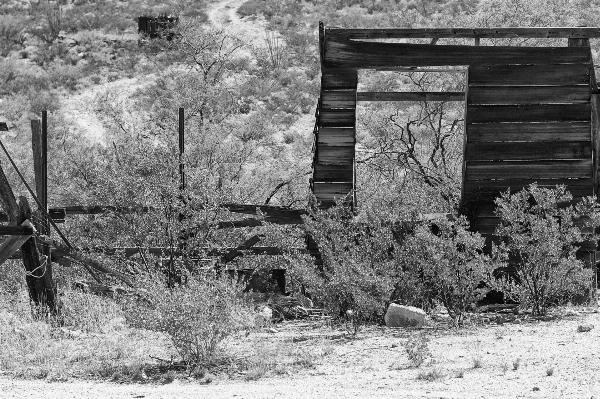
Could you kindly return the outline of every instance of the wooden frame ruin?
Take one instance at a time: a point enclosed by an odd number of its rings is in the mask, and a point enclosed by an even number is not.
[[[332,206],[336,199],[345,198],[355,190],[355,163],[356,105],[358,101],[463,101],[465,105],[465,124],[461,202],[464,210],[467,206],[472,229],[486,236],[486,251],[490,250],[494,232],[499,220],[494,214],[494,198],[509,187],[515,191],[535,182],[545,188],[564,183],[575,199],[598,194],[598,158],[599,152],[598,91],[589,39],[600,37],[600,28],[510,28],[386,29],[355,29],[327,28],[320,22],[319,40],[322,74],[320,97],[316,114],[313,166],[311,189],[323,208]],[[452,67],[465,66],[466,92],[358,93],[358,69],[369,69],[392,71],[437,71],[423,67]],[[566,39],[563,47],[483,46],[480,40],[488,38],[537,38]],[[595,264],[596,243],[582,244],[579,255]],[[439,44],[439,39],[471,39],[470,44],[460,45]],[[429,39],[429,44],[403,42],[409,39]],[[355,195],[351,205],[356,205]]]

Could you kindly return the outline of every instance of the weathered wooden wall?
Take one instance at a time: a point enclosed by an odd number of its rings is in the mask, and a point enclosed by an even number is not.
[[[547,187],[565,184],[576,200],[598,193],[598,122],[597,89],[589,38],[600,38],[600,29],[594,28],[378,29],[353,29],[325,28],[321,26],[320,45],[322,68],[322,89],[320,107],[317,114],[318,135],[316,141],[313,191],[324,207],[332,206],[333,199],[354,189],[353,169],[356,101],[444,100],[449,101],[466,100],[466,112],[462,200],[465,209],[469,211],[473,228],[486,236],[488,250],[498,220],[495,216],[493,198],[509,188],[516,191],[534,182]],[[463,66],[467,68],[467,93],[357,93],[357,69],[388,70],[435,66]],[[482,38],[516,38],[564,38],[566,46],[556,47],[480,46]],[[436,45],[440,38],[475,38],[474,45]],[[403,39],[408,38],[431,38],[431,44],[415,44],[384,41],[379,39]],[[596,244],[583,245],[582,252],[593,253]]]

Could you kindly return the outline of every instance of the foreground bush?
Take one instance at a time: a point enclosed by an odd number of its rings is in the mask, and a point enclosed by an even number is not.
[[[252,311],[246,305],[243,298],[242,287],[233,283],[230,279],[211,276],[189,276],[186,285],[178,286],[168,290],[164,279],[148,277],[140,281],[146,294],[144,298],[127,303],[128,310],[126,314],[131,324],[137,327],[167,334],[184,362],[190,365],[209,365],[218,359],[219,351],[219,344],[234,333],[251,326],[253,319]]]
[[[323,306],[331,314],[337,316],[345,315],[347,310],[352,310],[358,319],[364,321],[381,321],[398,277],[398,270],[393,258],[394,245],[392,232],[388,222],[374,218],[369,220],[354,218],[351,212],[342,205],[328,210],[315,213],[312,218],[304,220],[308,232],[318,245],[323,261],[322,267],[315,268],[313,259],[296,258],[288,268],[292,280],[307,288],[318,306]]]
[[[498,267],[497,263],[481,252],[485,242],[484,238],[480,234],[467,231],[469,224],[463,216],[459,220],[452,222],[441,220],[436,221],[433,225],[424,225],[417,227],[413,235],[408,237],[402,249],[403,254],[402,259],[404,266],[405,273],[412,277],[413,289],[431,301],[438,301],[444,305],[455,324],[460,324],[468,307],[486,292],[479,288],[482,281],[487,281],[494,268]]]
[[[586,268],[583,261],[576,258],[578,243],[597,238],[593,232],[594,228],[600,225],[600,212],[595,200],[588,198],[574,206],[569,204],[573,197],[564,186],[558,186],[554,189],[539,188],[535,183],[519,192],[512,195],[509,190],[496,200],[497,207],[496,212],[503,222],[495,231],[502,239],[502,245],[496,249],[497,253],[506,257],[511,253],[511,262],[516,268],[516,279],[501,279],[497,284],[510,298],[532,309],[534,315],[544,315],[550,306],[567,302],[575,295],[583,293],[591,286],[592,268]]]

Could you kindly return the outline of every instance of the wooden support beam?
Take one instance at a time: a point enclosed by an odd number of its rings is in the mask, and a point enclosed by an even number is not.
[[[10,226],[4,225],[0,225],[0,235],[13,236],[29,236],[33,235],[34,231],[33,226],[31,225]]]
[[[590,64],[591,60],[589,50],[579,47],[530,47],[496,46],[438,45],[420,44],[368,42],[335,39],[326,39],[325,44],[325,65],[332,71],[335,67],[366,68],[374,68],[394,66],[452,66],[502,64],[511,64],[517,60],[522,64]]]
[[[263,225],[262,221],[252,218],[246,218],[246,219],[234,221],[229,221],[219,222],[217,226],[218,229],[236,228],[249,227],[255,227]]]
[[[53,248],[53,256],[57,258],[65,257],[69,258],[90,268],[99,272],[112,276],[132,287],[133,283],[131,277],[123,273],[106,266],[95,260],[76,250],[72,250],[62,243],[52,239],[48,236],[40,235],[38,238],[40,242]]]
[[[141,207],[121,207],[101,205],[92,205],[90,206],[70,206],[54,207],[49,209],[49,214],[52,219],[56,221],[64,220],[66,216],[70,215],[85,214],[124,213],[146,213],[154,211],[154,208],[145,206]],[[234,213],[256,214],[261,213],[267,216],[271,216],[275,218],[283,219],[300,220],[302,215],[308,213],[302,209],[292,209],[287,207],[266,205],[243,204],[231,203],[225,203],[218,206]],[[4,221],[8,220],[6,213],[0,212],[0,221]]]
[[[465,92],[357,92],[357,101],[465,101]]]
[[[78,252],[91,252],[100,253],[106,255],[120,255],[126,257],[130,257],[139,253],[148,254],[155,256],[168,256],[172,254],[177,257],[183,255],[179,250],[165,247],[115,247],[111,248],[103,247],[82,247],[75,250]],[[238,248],[224,247],[226,248],[213,248],[206,251],[208,252],[188,251],[186,254],[189,258],[202,257],[206,256],[211,257],[223,256],[229,252]],[[281,255],[286,252],[283,248],[271,246],[254,246],[245,250],[249,253],[255,255]],[[67,267],[72,265],[68,262],[61,262],[61,260],[68,260],[64,256],[53,253],[53,261],[56,261]],[[307,253],[304,248],[295,247],[288,250],[301,253]],[[14,259],[20,258],[20,253],[18,252],[9,258]]]
[[[5,239],[0,245],[0,265],[4,263],[4,262],[12,257],[31,236],[22,235],[20,236],[11,236]]]

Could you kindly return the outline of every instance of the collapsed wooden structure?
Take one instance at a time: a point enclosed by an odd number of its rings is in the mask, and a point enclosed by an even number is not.
[[[465,103],[465,126],[463,162],[462,206],[470,218],[472,228],[486,237],[488,251],[498,221],[493,212],[493,199],[508,188],[518,190],[533,182],[546,187],[565,184],[576,201],[585,196],[598,194],[599,139],[598,92],[589,40],[600,37],[599,28],[382,29],[350,29],[326,28],[320,23],[319,40],[322,72],[320,97],[316,112],[313,173],[310,183],[312,192],[323,208],[331,207],[337,199],[347,198],[350,206],[356,206],[355,185],[356,104],[360,101],[460,101]],[[49,239],[49,223],[30,224],[31,212],[24,196],[17,201],[0,166],[0,205],[4,211],[0,218],[9,225],[0,225],[0,235],[7,236],[0,244],[0,264],[19,251],[25,265],[27,282],[32,300],[56,308],[55,295],[50,260],[70,259],[83,265],[90,273],[99,272],[112,275],[126,284],[131,284],[130,276],[100,264],[68,244]],[[466,92],[358,92],[358,69],[372,69],[390,71],[431,71],[431,67],[453,67],[439,70],[464,73]],[[150,209],[122,209],[103,206],[91,207],[72,206],[47,209],[46,147],[47,117],[43,112],[42,122],[32,121],[32,139],[37,198],[53,224],[62,221],[69,214],[102,213],[107,211],[144,212]],[[301,224],[303,211],[268,206],[222,204],[231,211],[248,214],[265,213],[264,221],[287,224]],[[480,40],[490,38],[536,38],[565,39],[567,47],[483,46]],[[246,250],[259,254],[281,254],[281,248],[255,246],[261,238],[253,235],[237,247],[214,250],[211,254],[228,263]],[[88,250],[128,256],[141,252],[164,254],[165,248],[93,248]],[[260,220],[248,218],[220,224],[219,228],[252,227],[263,224]],[[596,242],[583,244],[579,255],[596,264]],[[439,39],[471,39],[470,45],[442,45]],[[180,154],[183,154],[183,110],[180,109]],[[309,236],[308,252],[318,257],[318,249]],[[156,29],[140,20],[140,30],[150,34]],[[398,42],[412,38],[430,40],[429,44]],[[171,28],[173,21],[165,20],[157,25],[160,29]],[[181,186],[185,186],[183,163],[180,159]],[[54,256],[48,248],[54,247]]]
[[[598,91],[589,39],[600,37],[600,29],[596,28],[368,29],[326,28],[320,23],[319,39],[322,72],[321,95],[316,115],[312,191],[323,208],[333,205],[336,199],[345,198],[355,190],[355,162],[356,106],[358,101],[460,101],[465,103],[465,118],[462,184],[462,208],[469,217],[472,229],[486,236],[486,250],[490,250],[494,232],[499,220],[494,214],[494,198],[510,187],[514,192],[534,182],[546,188],[564,183],[575,199],[598,194],[598,158],[599,152]],[[448,67],[450,73],[461,67],[466,80],[466,92],[358,93],[358,69],[369,69],[392,71],[431,71],[430,67]],[[565,46],[536,47],[482,45],[482,38],[539,38],[564,39]],[[596,242],[583,243],[579,255],[595,263]],[[470,39],[466,45],[451,45],[441,44],[439,39]],[[429,44],[409,43],[407,39],[430,39]]]

